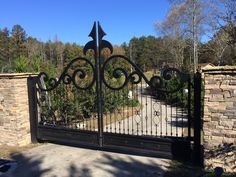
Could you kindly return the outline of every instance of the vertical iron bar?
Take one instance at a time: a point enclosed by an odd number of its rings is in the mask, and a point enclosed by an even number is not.
[[[150,131],[151,131],[150,133],[151,133],[152,136],[152,127],[153,116],[152,118],[153,114],[152,116],[153,112],[153,90],[151,87],[151,102],[150,104],[151,112],[150,120],[151,122],[150,121],[151,129]]]
[[[52,94],[52,99],[53,101],[51,106],[49,103],[49,108],[52,112],[52,106],[55,106],[52,104],[56,104],[55,101],[55,95],[61,96],[59,95],[61,94],[59,91],[59,94],[55,93],[57,90],[55,89],[51,92]],[[53,124],[54,122],[56,126],[57,124],[57,120],[56,116],[53,116],[53,122],[54,120]],[[62,119],[61,115],[58,119],[61,121],[61,117]],[[61,99],[60,97],[60,100],[58,101],[61,105],[61,101],[60,103]],[[59,110],[55,110],[58,111],[59,113]],[[57,97],[56,99],[58,99]]]
[[[76,89],[76,87],[74,88],[74,103],[76,106],[79,106],[77,105],[77,101],[78,101],[78,89]],[[78,118],[78,120],[76,119],[76,127],[78,128],[79,127],[80,130],[80,120],[79,120],[80,118]],[[77,111],[77,110],[76,110]],[[77,121],[78,121],[78,122]],[[78,125],[79,125],[79,126]]]
[[[127,124],[128,130],[127,131],[129,135],[129,111],[130,111],[128,106],[127,110],[128,108],[127,115]],[[127,92],[129,95],[129,86],[127,86]],[[126,102],[127,100],[126,104],[128,105],[128,101],[129,101],[127,98]],[[132,97],[134,96],[131,96],[131,101],[133,98]],[[133,107],[133,101],[131,106]]]
[[[154,119],[158,119],[157,113],[158,109],[158,105],[157,102],[158,104],[157,97],[158,99],[158,94],[159,94],[157,90],[156,93],[155,103],[157,106],[157,108],[154,112]],[[158,120],[154,123],[155,125],[155,136],[157,136],[157,128]]]
[[[108,132],[108,113],[106,110],[105,118],[105,122],[106,132]],[[104,94],[105,96],[108,92],[106,87],[104,87]],[[105,98],[104,96],[103,100],[104,98],[103,102],[106,103],[104,102],[108,100],[105,100]]]
[[[131,134],[133,135],[134,131],[133,133],[134,129],[133,125],[134,117],[134,108],[132,105],[132,120],[131,124],[132,126],[132,130]],[[135,90],[133,84],[132,85],[132,94],[134,97],[134,99],[136,99],[135,96],[136,92],[135,94]]]
[[[173,114],[172,113],[172,103],[173,105],[172,101],[170,106],[171,106],[170,108],[171,110],[170,120],[171,118],[171,137],[173,133],[172,132],[172,116]],[[170,100],[172,100],[172,94],[170,94],[170,98],[171,96]]]
[[[122,115],[123,117],[122,116],[123,128],[123,134],[125,134],[125,98],[129,95],[126,95],[124,89],[125,91],[125,86],[123,91],[122,89],[123,104],[122,107],[123,105],[123,111]]]
[[[168,122],[168,117],[167,113],[168,113],[167,101],[165,101],[165,106],[166,110],[165,108],[166,120],[166,137],[168,134],[167,128]]]
[[[112,126],[113,128],[112,123],[112,115],[114,115],[114,110],[110,110],[109,112],[110,114],[109,118],[110,116],[110,125],[109,123],[110,128],[110,132],[112,132]],[[112,103],[112,96],[110,96],[110,103]],[[111,95],[112,95],[112,90],[109,90]],[[112,112],[111,113],[111,111],[112,111]]]
[[[101,73],[101,51],[100,44],[101,46],[102,35],[100,30],[102,30],[99,27],[97,31],[96,29],[95,38],[96,41],[94,55],[95,61],[96,79],[96,85],[97,99],[98,123],[98,142],[100,147],[104,146],[103,145],[103,119],[102,102],[102,90]],[[98,27],[100,26],[98,21]],[[97,30],[97,25],[96,28]]]
[[[136,123],[137,127],[137,134],[138,136],[138,131],[139,123]]]
[[[159,102],[160,108],[160,122],[161,120],[160,125],[160,136],[162,136],[162,106],[161,101]]]
[[[93,116],[92,114],[90,118],[89,116],[89,122],[88,120],[89,124],[89,131],[93,130],[92,129],[92,126]],[[90,92],[90,89],[89,90]]]
[[[97,117],[96,119],[96,115],[97,114],[93,115],[93,120],[92,118],[93,126],[93,131],[96,131],[96,126],[95,125],[99,123],[96,121]]]
[[[114,123],[115,127],[115,132],[116,134],[117,126],[117,119],[116,121],[117,115],[117,108],[115,108],[114,111],[114,115],[115,119]],[[115,91],[113,92],[115,97],[116,97],[116,92]]]
[[[197,72],[194,76],[194,150],[194,161],[196,165],[202,165],[202,161],[201,146],[201,73]]]
[[[155,124],[156,128],[156,137],[157,135],[157,123]]]
[[[175,114],[176,120],[176,124],[175,122],[176,126],[176,137],[178,137],[178,116],[177,118],[178,110],[178,106],[179,106],[177,101],[178,99],[178,94],[177,96],[178,92],[176,92],[176,99],[175,108],[175,112],[176,116]]]
[[[188,82],[188,138],[190,141],[191,135],[191,79],[189,75]]]
[[[183,97],[184,87],[183,89],[182,87],[181,92],[182,90],[181,95],[182,104],[181,109],[181,116],[182,120],[181,118],[182,124],[182,138],[184,135],[184,127],[183,123],[184,109],[183,111],[184,107],[184,95]]]
[[[121,132],[121,119],[119,118],[118,120],[119,132],[120,134]],[[119,107],[121,105],[118,105],[118,113],[118,117],[121,116],[120,108]],[[118,97],[120,100],[120,90],[116,91],[118,92]]]
[[[128,118],[127,122],[128,130],[127,129],[127,134],[129,134],[130,130],[129,125],[130,127],[129,120],[129,110],[127,113],[127,118],[128,116],[127,120]]]
[[[136,88],[136,96],[139,100],[139,87],[137,83]],[[136,119],[137,117],[138,115],[142,113],[138,111],[141,111],[142,107],[142,101],[140,105],[141,105],[141,106],[140,110],[138,110],[136,109]],[[136,132],[138,136],[139,130],[139,123],[137,122],[137,118],[136,120],[135,118],[137,132]],[[140,119],[141,121],[141,118],[139,115]],[[140,100],[141,102],[141,99]]]
[[[58,124],[64,124],[64,126],[66,126],[65,117],[65,112],[64,114],[63,109],[65,101],[63,92],[64,90],[64,86],[63,84],[59,84],[58,88],[54,90],[56,91],[54,92],[58,91],[56,90],[59,89],[60,102],[59,100],[60,104],[60,108],[57,108],[62,110],[59,111],[58,109],[59,114],[61,112],[62,114],[60,115],[61,123]],[[57,97],[57,94],[58,93],[54,93],[54,100],[55,98],[55,94]]]
[[[96,113],[93,118],[93,130],[96,131],[97,131],[96,128],[97,130],[96,126],[98,126],[98,119]]]
[[[143,135],[143,110],[145,109],[141,109],[141,135]],[[143,102],[143,97],[142,99],[143,95],[142,97],[143,87],[142,89],[143,85],[143,79],[141,79],[141,88],[140,92],[141,100],[141,105],[144,105],[142,104]]]
[[[148,115],[148,107],[147,109],[148,105],[148,96],[146,95],[145,94],[146,98],[146,105],[145,103],[146,107],[146,117],[145,118],[146,122],[145,120],[146,126],[146,136],[148,133],[148,121],[147,123]],[[145,88],[146,90],[147,87],[147,83]]]

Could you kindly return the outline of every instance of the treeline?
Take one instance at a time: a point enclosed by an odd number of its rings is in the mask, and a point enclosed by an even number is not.
[[[60,68],[63,67],[66,62],[70,59],[74,57],[82,54],[82,46],[78,45],[75,43],[72,44],[68,43],[64,44],[56,38],[52,41],[50,40],[46,42],[42,42],[33,37],[27,35],[26,31],[19,25],[14,25],[11,30],[6,28],[0,29],[0,62],[1,72],[39,72],[43,68],[49,71],[52,69]]]
[[[62,43],[57,37],[53,40],[48,40],[47,42],[43,42],[33,37],[27,35],[27,34],[23,27],[19,25],[14,25],[11,30],[6,28],[0,29],[0,66],[1,72],[37,72],[44,71],[54,74],[58,73],[67,64],[74,58],[79,56],[83,56],[82,51],[84,47],[75,43]],[[114,52],[117,54],[124,54],[123,48],[115,45],[114,48]],[[105,50],[104,55],[109,55]],[[88,56],[91,57],[91,55]]]
[[[0,29],[0,64],[1,72],[34,72],[45,71],[51,73],[56,73],[62,70],[62,69],[68,62],[74,58],[79,56],[83,56],[82,51],[84,47],[75,43],[65,43],[65,44],[56,38],[52,41],[42,42],[33,37],[27,35],[26,31],[19,25],[14,25],[12,29],[10,30],[6,28]],[[165,43],[167,42],[167,38],[157,38],[153,36],[147,36],[149,37],[132,38],[128,44],[125,43],[120,46],[117,45],[113,46],[114,52],[116,54],[123,54],[129,57],[135,63],[144,70],[148,70],[153,68],[162,66],[164,62],[165,63],[173,63],[174,61],[168,48],[165,47]],[[106,49],[103,52],[103,57],[108,57],[109,53]]]
[[[165,46],[166,39],[164,38],[159,37],[159,38],[152,36],[146,36],[148,37],[142,36],[144,37],[137,38],[135,37],[130,40],[129,44],[124,43],[122,46],[124,48],[126,56],[127,56],[136,64],[142,69],[145,71],[148,70],[155,68],[159,68],[163,66],[163,64],[169,63],[173,63],[174,62],[169,51],[168,50]]]
[[[83,56],[82,52],[83,46],[73,43],[63,43],[57,37],[52,41],[43,42],[33,37],[27,35],[26,31],[20,25],[16,25],[10,30],[6,28],[0,29],[0,72],[34,72],[45,71],[52,74],[59,73],[66,64],[74,58],[78,56]],[[146,71],[152,69],[159,69],[166,65],[193,71],[194,62],[193,49],[193,40],[189,37],[176,37],[173,32],[172,35],[162,35],[159,37],[150,36],[137,38],[135,37],[130,40],[128,44],[126,42],[120,46],[117,45],[113,46],[115,54],[123,54],[127,56],[143,70]],[[198,57],[198,63],[211,63],[215,65],[236,65],[236,26],[232,27],[226,24],[220,27],[212,36],[208,42],[204,43],[198,41],[197,47]],[[105,49],[102,56],[107,57],[111,54]]]
[[[193,52],[192,45],[193,41],[189,38],[189,39],[177,39],[167,36],[162,37],[146,36],[148,37],[142,36],[144,37],[137,38],[135,37],[130,40],[129,44],[124,43],[122,46],[124,48],[126,56],[130,56],[131,60],[144,70],[159,69],[166,65],[173,67],[185,69],[189,70],[189,69],[193,70],[193,63],[194,65],[193,56]],[[211,63],[215,65],[236,65],[236,48],[231,43],[226,41],[227,40],[225,32],[222,28],[207,42],[205,43],[198,42],[198,61],[200,65],[204,63]],[[234,29],[236,35],[236,26]]]

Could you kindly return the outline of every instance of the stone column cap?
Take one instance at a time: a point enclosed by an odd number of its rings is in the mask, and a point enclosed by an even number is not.
[[[214,74],[227,73],[236,74],[236,66],[207,66],[209,67],[202,68],[202,72],[205,73],[210,73]]]
[[[33,77],[37,77],[39,73],[1,73],[0,76],[0,78],[24,78]]]

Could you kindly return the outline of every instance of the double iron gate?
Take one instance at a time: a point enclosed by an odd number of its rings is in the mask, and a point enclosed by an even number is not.
[[[68,63],[64,70],[58,78],[54,78],[43,72],[39,74],[33,89],[34,95],[34,116],[36,120],[34,124],[35,137],[39,140],[78,145],[88,145],[102,148],[123,149],[133,151],[143,151],[154,152],[159,155],[172,156],[181,156],[187,158],[191,157],[192,142],[195,142],[194,152],[199,153],[200,141],[200,123],[192,117],[200,117],[200,106],[195,107],[200,104],[200,77],[195,77],[195,85],[198,80],[198,90],[196,90],[189,75],[181,72],[175,68],[164,67],[158,73],[151,76],[146,76],[142,70],[132,61],[128,58],[122,55],[112,55],[113,51],[112,45],[107,41],[103,39],[105,35],[99,23],[95,23],[89,36],[93,39],[85,45],[83,51],[85,57],[79,57],[74,59]],[[191,131],[193,121],[195,127],[198,126],[194,131]],[[191,104],[195,101],[195,106]],[[192,94],[194,90],[194,98]]]

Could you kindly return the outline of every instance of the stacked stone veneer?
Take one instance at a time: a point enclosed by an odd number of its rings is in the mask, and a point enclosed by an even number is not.
[[[27,74],[0,74],[0,145],[22,146],[31,143],[30,126],[29,102],[28,97],[28,85],[27,87],[29,77],[34,77],[33,75]]]
[[[205,90],[204,101],[203,133],[204,159],[204,161],[206,168],[214,168],[217,166],[223,167],[227,171],[232,172],[236,172],[236,67],[229,67],[211,67],[203,69],[203,74]]]

